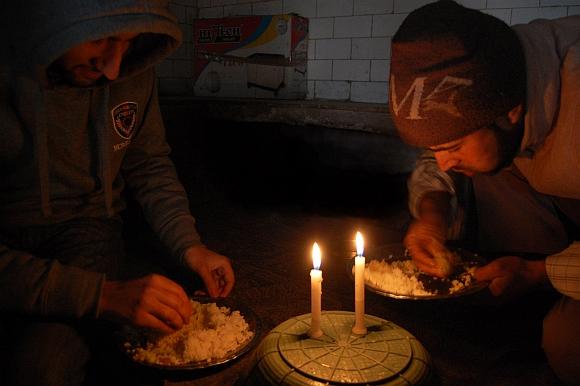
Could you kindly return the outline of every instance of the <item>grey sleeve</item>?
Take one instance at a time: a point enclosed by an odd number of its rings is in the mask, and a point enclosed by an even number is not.
[[[69,317],[97,317],[100,297],[105,275],[101,273],[87,271],[75,267],[62,265],[56,260],[41,259],[22,251],[11,249],[5,245],[0,244],[0,312],[16,312],[31,315]]]
[[[128,188],[142,208],[147,221],[163,243],[170,251],[177,263],[181,263],[185,250],[191,246],[201,244],[200,238],[195,227],[195,220],[190,211],[188,198],[185,190],[179,179],[174,165],[169,156],[170,148],[166,140],[165,129],[161,115],[158,100],[156,84],[153,80],[149,102],[146,107],[144,120],[136,136],[128,148],[123,161],[122,170]]]
[[[448,231],[448,239],[454,239],[459,238],[462,232],[464,217],[464,213],[463,208],[459,205],[458,194],[462,189],[458,188],[462,181],[460,177],[452,175],[441,170],[438,166],[432,151],[426,150],[417,161],[414,169],[408,180],[408,189],[409,193],[408,204],[411,215],[415,218],[419,218],[419,206],[422,198],[426,193],[434,191],[441,191],[448,192],[451,197],[450,203],[451,211],[451,215],[450,227]]]

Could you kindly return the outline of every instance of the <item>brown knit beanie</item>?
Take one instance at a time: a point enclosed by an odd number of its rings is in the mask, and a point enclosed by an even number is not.
[[[409,14],[393,37],[392,44],[389,106],[393,120],[402,139],[413,146],[428,147],[452,141],[488,125],[523,101],[525,96],[525,61],[522,47],[514,31],[501,20],[478,11],[466,8],[450,0],[442,0],[422,7]]]

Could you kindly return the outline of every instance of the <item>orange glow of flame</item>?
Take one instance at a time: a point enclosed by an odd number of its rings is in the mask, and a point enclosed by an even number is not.
[[[364,245],[364,240],[362,234],[359,232],[357,232],[356,235],[356,246],[357,256],[361,256],[363,255]]]
[[[321,261],[321,252],[319,247],[317,243],[315,242],[312,249],[312,254],[313,268],[317,270],[320,269]]]

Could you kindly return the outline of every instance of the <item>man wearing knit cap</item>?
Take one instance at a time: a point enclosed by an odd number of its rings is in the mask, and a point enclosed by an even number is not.
[[[0,75],[0,327],[3,351],[7,351],[0,366],[0,385],[77,385],[82,384],[93,347],[87,342],[94,337],[95,325],[110,321],[126,323],[167,333],[177,330],[187,322],[192,311],[188,295],[180,285],[165,276],[154,274],[142,278],[120,281],[117,270],[124,253],[120,212],[126,207],[123,192],[130,192],[143,209],[144,216],[176,265],[201,277],[209,295],[215,297],[228,296],[234,284],[234,274],[228,258],[209,250],[202,244],[189,209],[188,198],[169,156],[170,151],[159,109],[154,66],[178,47],[183,35],[165,0],[82,1],[74,0],[51,2],[39,0],[24,0],[2,3],[2,28],[6,28]]]
[[[411,145],[426,149],[409,180],[409,206],[414,219],[408,229],[404,241],[418,267],[435,276],[448,276],[451,254],[445,245],[448,239],[460,239],[482,252],[502,256],[475,271],[476,280],[489,282],[489,291],[503,300],[510,300],[535,288],[552,287],[563,295],[544,320],[543,347],[551,366],[565,384],[580,384],[580,294],[580,176],[580,15],[550,21],[540,20],[511,28],[497,18],[459,5],[452,1],[439,1],[417,9],[406,18],[392,40],[389,105],[392,117],[402,139]],[[528,259],[533,255],[543,258]]]

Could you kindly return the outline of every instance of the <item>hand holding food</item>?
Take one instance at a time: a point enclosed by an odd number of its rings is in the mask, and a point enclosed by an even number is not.
[[[174,366],[205,366],[205,364],[218,363],[239,351],[251,341],[255,334],[251,329],[246,316],[238,310],[212,303],[203,303],[196,300],[190,300],[191,310],[189,321],[180,329],[170,334],[166,334],[142,329],[135,329],[127,326],[125,330],[125,339],[124,348],[133,360],[146,364],[164,366],[170,368]]]
[[[456,266],[461,263],[461,258],[457,253],[447,250],[438,250],[434,255],[434,260],[438,269],[440,273],[439,277],[446,277],[450,276],[453,272]]]
[[[417,219],[409,226],[404,243],[417,267],[424,272],[434,276],[443,277],[447,277],[453,272],[454,268],[460,261],[459,256],[448,250],[445,246],[446,239],[445,237],[446,229],[443,225],[429,221]]]

